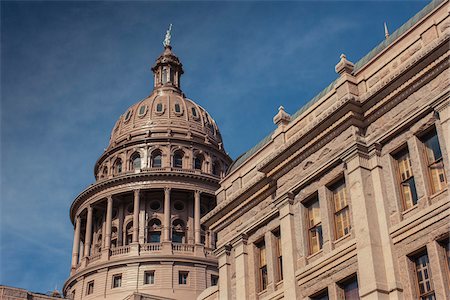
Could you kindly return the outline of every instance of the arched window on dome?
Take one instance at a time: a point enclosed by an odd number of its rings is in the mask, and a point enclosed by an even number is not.
[[[126,225],[125,234],[125,245],[127,245],[131,244],[132,240],[133,228],[133,222],[131,221]]]
[[[182,168],[183,166],[183,158],[184,154],[181,150],[177,150],[174,154],[173,157],[173,161],[172,166],[175,168]]]
[[[119,158],[115,161],[114,166],[114,174],[117,174],[115,175],[122,173],[122,160]]]
[[[131,169],[134,170],[140,170],[141,168],[141,157],[139,153],[135,152],[131,157],[130,163],[131,165]]]
[[[203,157],[201,154],[197,154],[194,158],[194,169],[202,171],[200,170],[202,170],[204,158]]]
[[[178,219],[177,219],[172,222],[172,242],[177,243],[184,243],[185,237],[185,224],[182,220]]]
[[[161,168],[162,166],[162,156],[161,151],[157,150],[155,150],[151,155],[151,167],[154,168]]]
[[[159,219],[155,218],[154,218],[150,220],[149,219],[147,230],[147,243],[160,243],[161,231],[161,222]]]
[[[168,74],[167,69],[167,67],[163,67],[162,73],[162,77],[161,79],[163,80],[161,80],[163,84],[167,83],[167,72]]]
[[[105,166],[104,166],[102,171],[101,178],[106,178],[108,175],[108,168]]]
[[[220,164],[216,161],[214,161],[212,165],[212,174],[216,176],[220,176]]]
[[[112,227],[111,234],[111,248],[116,248],[118,245],[118,232],[117,227]]]

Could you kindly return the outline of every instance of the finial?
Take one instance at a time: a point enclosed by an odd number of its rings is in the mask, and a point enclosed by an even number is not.
[[[385,36],[386,40],[389,36],[389,32],[388,29],[387,24],[388,23],[384,22],[384,26]]]
[[[291,118],[291,117],[285,110],[283,106],[280,106],[278,109],[278,113],[274,116],[273,121],[277,126],[286,125],[290,122]]]
[[[171,32],[172,24],[170,24],[168,30],[166,32],[165,38],[163,42],[163,46],[165,47],[169,47],[170,46],[171,36]]]
[[[348,74],[352,73],[354,68],[354,64],[352,62],[348,61],[346,56],[345,54],[341,54],[339,63],[335,66],[335,71],[339,74],[348,73]]]

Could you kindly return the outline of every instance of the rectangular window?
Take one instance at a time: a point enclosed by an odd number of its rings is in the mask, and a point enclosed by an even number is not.
[[[312,300],[329,300],[328,291],[328,289],[327,289],[320,291],[320,292],[313,295],[309,297]]]
[[[94,281],[91,281],[87,283],[87,287],[86,292],[87,295],[93,294],[94,290]]]
[[[281,234],[279,228],[277,231],[273,232],[273,233],[275,237],[276,247],[277,263],[276,267],[277,269],[278,281],[284,280],[283,279],[283,274],[282,257],[282,253]]]
[[[398,180],[400,185],[400,192],[403,204],[404,211],[412,207],[417,204],[418,199],[415,184],[408,148],[405,148],[400,151],[394,155],[394,157],[397,163]]]
[[[187,285],[188,280],[188,276],[189,272],[185,271],[179,271],[179,284],[182,285]]]
[[[264,240],[256,245],[258,249],[259,259],[259,290],[262,291],[266,289],[267,288],[268,280],[267,266],[266,253],[266,248]]]
[[[219,277],[216,275],[211,275],[211,286],[215,286],[219,284],[218,283]]]
[[[112,286],[112,288],[116,288],[121,287],[122,279],[122,274],[115,274],[117,275],[113,275]]]
[[[332,185],[331,189],[333,201],[334,211],[334,220],[335,226],[336,240],[350,233],[351,228],[349,207],[348,203],[348,199],[345,182],[343,179],[333,185]]]
[[[446,179],[443,162],[443,159],[437,134],[435,129],[434,129],[422,137],[421,140],[424,146],[424,154],[428,168],[429,179],[432,191],[432,193],[438,192],[445,188],[446,184]]]
[[[320,212],[319,200],[316,195],[314,198],[308,201],[306,205],[307,213],[308,242],[309,244],[309,254],[313,254],[317,252],[322,249],[323,241],[322,228]]]
[[[343,299],[350,300],[358,300],[360,299],[359,295],[359,291],[357,277],[355,276],[350,277],[352,278],[347,279],[341,283],[339,283],[339,287],[341,288],[341,292],[343,296]]]
[[[413,261],[415,265],[416,280],[417,284],[417,288],[419,299],[424,300],[434,300],[435,298],[434,289],[432,283],[431,275],[431,271],[428,256],[426,251],[418,255],[413,258]]]
[[[154,284],[155,278],[155,271],[145,271],[144,274],[144,284]]]

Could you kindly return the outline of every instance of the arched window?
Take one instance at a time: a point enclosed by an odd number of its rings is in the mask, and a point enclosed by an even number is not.
[[[212,167],[212,171],[213,175],[219,176],[220,174],[220,166],[216,160],[214,163],[213,161]]]
[[[172,222],[172,242],[177,243],[182,243],[184,242],[185,232],[185,225],[183,221],[179,219],[177,219]]]
[[[201,155],[197,155],[196,157],[195,155],[194,162],[194,169],[198,170],[202,170],[203,160],[203,156]]]
[[[173,167],[178,168],[182,168],[183,166],[183,152],[179,150],[175,152],[173,156]]]
[[[116,160],[114,164],[114,172],[115,174],[119,174],[122,173],[122,162],[120,158]]]
[[[139,153],[134,153],[131,157],[131,169],[136,170],[140,170],[141,168],[141,158]]]
[[[117,227],[112,227],[111,236],[111,248],[114,248],[118,246],[118,232]]]
[[[127,224],[125,232],[125,245],[127,245],[131,244],[132,240],[133,228],[133,222],[131,221]]]
[[[157,150],[153,152],[151,156],[151,167],[154,168],[158,168],[162,167],[162,156],[160,151],[158,150]]]
[[[102,178],[106,178],[108,174],[108,168],[105,166],[102,171],[101,179]]]
[[[161,231],[161,222],[159,219],[153,218],[155,219],[151,219],[148,223],[147,243],[160,243]]]

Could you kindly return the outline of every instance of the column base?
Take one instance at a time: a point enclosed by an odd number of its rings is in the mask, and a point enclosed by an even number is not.
[[[103,249],[101,255],[101,260],[104,261],[108,261],[110,257],[110,250],[108,247],[107,249]]]
[[[134,242],[130,244],[130,250],[129,254],[133,256],[138,256],[139,254],[139,244],[138,242]]]
[[[172,248],[172,242],[170,241],[163,241],[161,244],[163,254],[171,254],[173,253]]]

